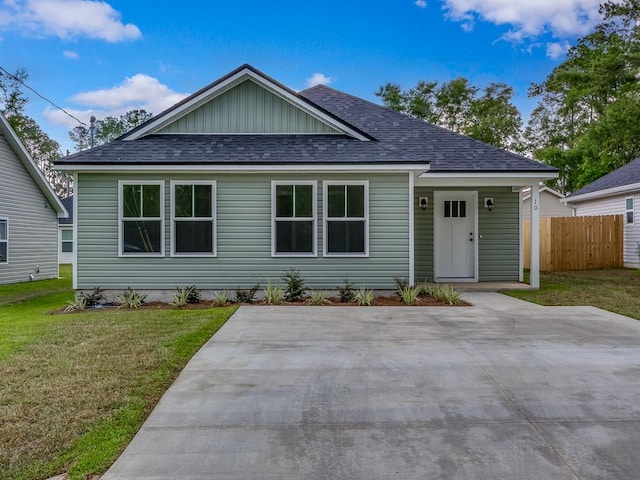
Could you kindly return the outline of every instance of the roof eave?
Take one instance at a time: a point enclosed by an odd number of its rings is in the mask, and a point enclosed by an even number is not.
[[[565,203],[575,203],[613,196],[622,194],[633,191],[640,191],[640,183],[630,184],[591,192],[577,195],[571,195],[560,200]]]

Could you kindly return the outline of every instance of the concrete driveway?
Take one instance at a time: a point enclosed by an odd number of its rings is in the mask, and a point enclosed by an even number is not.
[[[590,307],[540,307],[493,293],[473,293],[465,297],[476,305],[470,308],[298,307],[242,307],[190,362],[104,480],[139,479],[534,479],[640,479],[640,322]]]

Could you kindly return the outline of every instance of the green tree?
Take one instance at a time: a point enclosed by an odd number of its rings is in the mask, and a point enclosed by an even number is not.
[[[572,191],[627,163],[640,155],[640,37],[640,0],[625,0],[621,3],[607,2],[599,7],[604,19],[591,33],[580,39],[568,53],[567,60],[554,69],[542,84],[532,85],[529,95],[540,98],[538,106],[533,112],[525,135],[530,149],[535,157],[561,169],[561,188],[566,191]]]
[[[469,136],[496,146],[516,151],[521,151],[521,132],[522,120],[520,112],[512,103],[514,92],[513,88],[503,83],[491,83],[484,89],[471,85],[466,78],[462,77],[444,83],[421,81],[414,87],[403,91],[399,85],[389,83],[380,87],[376,93],[389,108]]]
[[[21,88],[27,80],[29,74],[23,69],[18,69],[14,74],[8,75],[0,70],[0,109],[22,142],[29,153],[59,196],[64,197],[72,194],[72,178],[54,168],[53,161],[60,157],[60,144],[49,137],[47,133],[42,130],[35,120],[24,113],[28,100]]]
[[[134,109],[118,117],[108,116],[100,120],[96,120],[94,124],[93,141],[93,146],[99,146],[111,142],[125,133],[151,118],[152,114],[147,112],[143,109]],[[69,137],[75,144],[77,152],[90,148],[92,143],[90,126],[80,125],[69,132]]]

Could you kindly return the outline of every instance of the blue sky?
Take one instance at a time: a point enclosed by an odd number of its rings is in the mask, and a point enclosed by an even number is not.
[[[565,51],[598,22],[598,0],[378,0],[366,2],[328,0],[313,2],[287,0],[272,2],[249,0],[229,2],[191,0],[179,3],[174,1],[0,0],[0,66],[11,72],[22,66],[29,72],[29,85],[85,122],[92,114],[99,118],[140,107],[156,113],[246,62],[297,91],[317,82],[379,103],[373,92],[388,81],[407,88],[422,80],[447,81],[462,75],[479,87],[499,80],[516,88],[515,102],[526,117],[536,104],[526,96],[530,82],[540,82],[564,57]],[[66,133],[77,123],[29,92],[28,113],[65,149],[74,149]]]

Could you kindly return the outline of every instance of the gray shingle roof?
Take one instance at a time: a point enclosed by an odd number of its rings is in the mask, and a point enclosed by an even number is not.
[[[69,214],[67,218],[59,218],[58,223],[62,225],[69,225],[73,224],[73,195],[60,200],[66,209]]]
[[[565,198],[570,199],[579,195],[587,194],[633,184],[640,184],[640,158],[638,158],[600,178],[580,189]]]
[[[296,165],[369,164],[430,164],[431,172],[507,172],[511,171],[548,173],[556,171],[553,167],[511,153],[464,136],[324,86],[318,86],[296,94],[300,100],[325,111],[368,135],[373,141],[362,141],[346,135],[228,135],[224,134],[198,135],[148,135],[132,140],[125,140],[128,134],[111,143],[62,158],[55,163],[63,165],[84,164],[111,165],[236,165],[240,166],[286,164]]]

